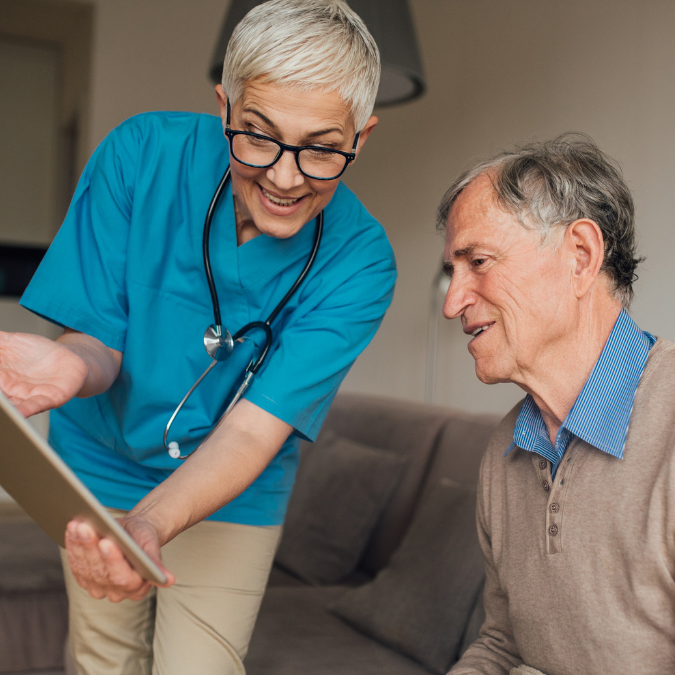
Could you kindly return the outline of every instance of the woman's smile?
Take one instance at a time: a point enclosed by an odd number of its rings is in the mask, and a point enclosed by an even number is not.
[[[264,208],[273,215],[283,217],[293,215],[302,207],[302,202],[306,199],[308,195],[303,195],[296,197],[285,197],[264,188],[257,182],[256,187],[258,188],[260,201]]]

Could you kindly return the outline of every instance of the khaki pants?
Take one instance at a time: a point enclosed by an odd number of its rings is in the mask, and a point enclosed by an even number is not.
[[[192,673],[203,675],[244,675],[243,663],[282,530],[281,526],[259,527],[228,523],[204,521],[185,531],[162,548],[163,563],[178,577],[176,583],[168,589],[154,589],[144,600],[115,603],[94,599],[75,582],[68,566],[65,551],[61,551],[69,600],[70,648],[78,675],[185,675]]]

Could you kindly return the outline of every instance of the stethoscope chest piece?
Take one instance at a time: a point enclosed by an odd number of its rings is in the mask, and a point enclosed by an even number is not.
[[[229,331],[217,325],[213,324],[206,329],[204,336],[204,342],[205,348],[209,356],[215,361],[224,361],[231,355],[234,347],[234,341]]]

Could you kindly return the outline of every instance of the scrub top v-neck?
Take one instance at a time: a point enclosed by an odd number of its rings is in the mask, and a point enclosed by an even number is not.
[[[162,443],[163,429],[177,404],[209,362],[201,336],[214,318],[202,262],[201,247],[204,216],[215,188],[230,160],[220,118],[208,115],[164,112],[134,116],[110,133],[94,153],[82,175],[64,223],[20,302],[25,307],[56,323],[90,335],[124,354],[120,374],[108,392],[88,399],[74,399],[50,415],[50,442],[106,507],[129,509],[181,464],[167,455]],[[241,495],[210,518],[253,525],[273,525],[282,523],[297,467],[300,438],[314,441],[339,385],[358,355],[372,339],[392,298],[396,274],[394,258],[384,230],[342,182],[325,210],[324,236],[313,270],[274,323],[274,343],[268,359],[244,397],[292,426],[295,431],[260,477]],[[211,235],[211,261],[225,324],[231,332],[251,321],[264,319],[295,281],[311,250],[316,221],[308,222],[295,236],[280,240],[262,234],[237,247],[231,186],[227,188],[214,217]],[[187,451],[194,449],[218,420],[254,351],[248,344],[215,368],[191,397],[172,428],[172,437]]]

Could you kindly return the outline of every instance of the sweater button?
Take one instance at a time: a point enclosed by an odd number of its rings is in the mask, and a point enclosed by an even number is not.
[[[557,513],[559,510],[559,505],[556,503],[552,503],[550,506],[550,511],[553,513]]]
[[[543,489],[548,492],[550,488],[550,486],[547,480],[544,480],[542,483]]]
[[[549,532],[551,536],[556,536],[558,532],[558,527],[554,524],[549,527]]]
[[[539,464],[539,468],[543,470],[547,468],[547,461],[544,459],[540,459]]]

